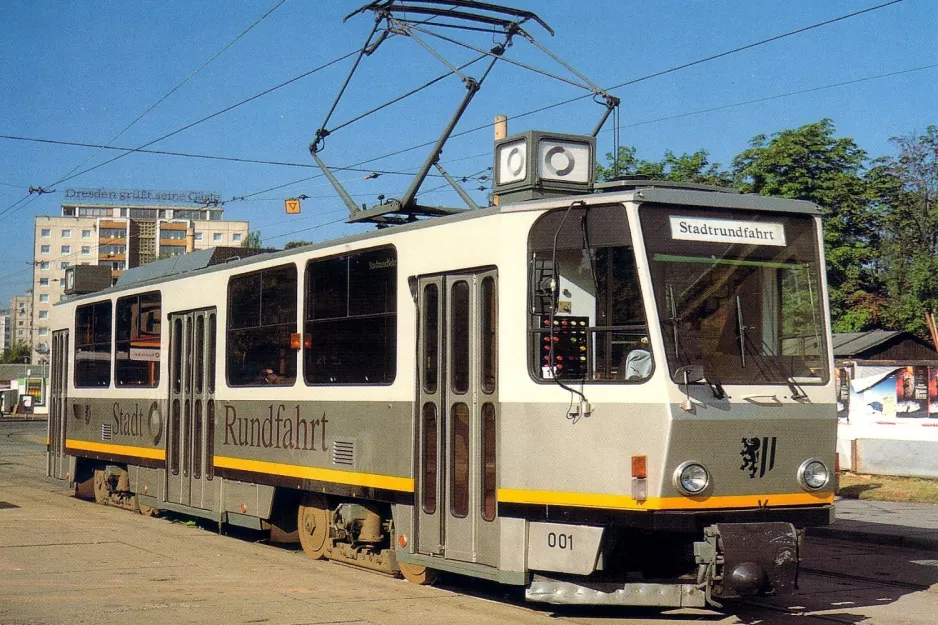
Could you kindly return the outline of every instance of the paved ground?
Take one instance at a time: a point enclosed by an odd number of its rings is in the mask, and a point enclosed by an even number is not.
[[[838,499],[837,504],[837,521],[829,527],[811,529],[813,535],[893,545],[898,545],[938,550],[938,506],[925,504],[866,501],[854,499]]]
[[[526,605],[511,589],[457,577],[445,579],[442,587],[418,587],[402,581],[325,562],[312,562],[300,552],[259,543],[260,535],[223,536],[206,528],[141,516],[72,498],[61,482],[42,478],[44,425],[0,423],[0,503],[0,540],[0,625],[66,624],[289,623],[436,623],[478,625],[490,623],[556,624],[681,623],[698,620],[720,625],[767,623],[810,625],[834,622],[846,623],[935,625],[938,612],[938,550],[813,537],[809,539],[799,595],[729,606],[724,611],[696,610],[677,611],[581,608],[556,609]],[[887,515],[891,525],[923,511],[887,509],[860,508],[850,520],[871,525],[870,515]]]

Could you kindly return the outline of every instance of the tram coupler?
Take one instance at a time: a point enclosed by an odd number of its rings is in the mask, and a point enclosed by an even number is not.
[[[792,593],[797,587],[800,539],[795,527],[791,523],[775,522],[771,523],[723,523],[710,526],[704,529],[704,542],[694,542],[694,553],[698,568],[698,584],[705,587],[706,601],[720,608],[720,603],[715,599],[731,599],[756,595],[773,594],[783,595]]]

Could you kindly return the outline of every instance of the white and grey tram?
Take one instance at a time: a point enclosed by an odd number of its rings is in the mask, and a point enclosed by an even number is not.
[[[428,582],[439,570],[521,586],[532,601],[695,607],[750,594],[794,591],[802,528],[832,521],[836,424],[820,211],[811,203],[732,193],[713,188],[633,181],[578,194],[554,194],[429,220],[294,249],[231,259],[209,249],[130,270],[111,288],[71,297],[55,307],[48,471],[98,501],[144,511],[168,510],[269,531],[273,541],[300,541],[306,553]]]

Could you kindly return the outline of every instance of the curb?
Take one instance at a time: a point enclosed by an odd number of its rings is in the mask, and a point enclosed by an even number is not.
[[[933,535],[911,535],[906,532],[896,532],[897,529],[914,531],[918,528],[897,528],[897,526],[881,526],[885,531],[872,531],[829,526],[825,527],[809,527],[805,529],[808,536],[823,538],[828,538],[883,545],[896,546],[929,550],[938,550],[938,532],[934,532]]]

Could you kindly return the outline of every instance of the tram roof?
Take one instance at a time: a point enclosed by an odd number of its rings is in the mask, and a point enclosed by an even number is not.
[[[384,236],[394,233],[415,230],[503,213],[525,212],[561,208],[576,200],[588,206],[624,202],[634,202],[711,207],[820,215],[822,211],[816,204],[806,201],[729,192],[725,189],[703,185],[677,184],[664,181],[631,181],[623,185],[609,184],[599,186],[598,193],[545,198],[497,206],[419,221],[391,228],[356,234],[295,248],[265,252],[243,249],[240,258],[236,253],[218,254],[215,248],[200,250],[157,261],[126,270],[114,286],[96,292],[62,299],[62,303],[97,297],[161,282],[175,277],[249,265],[259,262]]]

